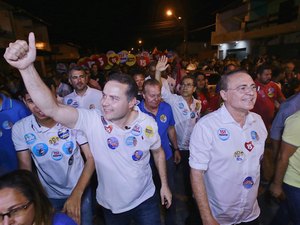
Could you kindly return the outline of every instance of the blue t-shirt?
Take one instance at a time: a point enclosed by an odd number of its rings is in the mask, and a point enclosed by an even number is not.
[[[172,150],[169,144],[168,130],[169,126],[173,126],[175,125],[175,121],[173,115],[173,113],[171,107],[168,103],[164,102],[160,102],[156,116],[146,110],[144,106],[144,101],[145,100],[141,101],[139,105],[138,105],[141,111],[153,117],[157,123],[159,135],[160,135],[162,148],[163,148],[165,153],[166,159],[167,160],[171,158],[173,154],[172,155]]]
[[[270,137],[275,140],[281,140],[281,137],[283,133],[284,125],[286,119],[293,114],[299,110],[300,110],[300,93],[296,94],[287,99],[286,101],[281,104],[278,112],[272,123],[272,126],[270,132]]]
[[[77,225],[77,223],[71,218],[67,215],[63,213],[55,213],[53,217],[52,225]]]
[[[11,99],[0,93],[0,97],[2,98],[2,105],[0,105],[0,175],[14,170],[18,168],[18,162],[16,152],[12,141],[11,134],[11,130],[14,123],[23,118],[31,114],[27,108],[22,102],[12,99]]]

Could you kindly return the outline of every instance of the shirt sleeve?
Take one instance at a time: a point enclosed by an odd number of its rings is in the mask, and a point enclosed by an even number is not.
[[[189,163],[190,167],[195,169],[202,170],[207,170],[209,161],[210,161],[210,153],[212,149],[212,140],[211,129],[208,128],[202,124],[200,119],[194,128],[190,139],[190,144],[189,148],[190,152]]]
[[[160,136],[158,132],[158,128],[156,123],[155,120],[152,124],[152,125],[154,132],[153,141],[150,147],[151,150],[155,150],[159,148],[160,146],[161,148],[161,141]]]
[[[294,146],[299,147],[300,145],[299,132],[300,134],[300,111],[296,112],[298,113],[291,115],[293,116],[288,117],[285,123],[285,126],[284,131],[282,137],[283,141]]]
[[[24,132],[22,128],[23,126],[22,120],[13,125],[12,130],[12,138],[15,148],[16,152],[21,151],[29,149],[29,148],[24,138]]]

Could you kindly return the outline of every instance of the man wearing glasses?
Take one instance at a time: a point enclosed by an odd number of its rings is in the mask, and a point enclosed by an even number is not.
[[[74,91],[68,95],[64,97],[64,104],[69,105],[75,108],[97,109],[100,109],[100,102],[102,98],[102,92],[96,89],[92,88],[87,85],[89,77],[88,77],[83,68],[79,66],[75,66],[70,70],[69,75],[69,81],[72,86],[74,89]]]
[[[257,95],[256,86],[251,76],[244,71],[234,71],[220,78],[220,94],[224,102],[222,107],[199,120],[195,127],[191,136],[190,147],[190,157],[189,162],[191,169],[191,181],[194,194],[201,216],[204,225],[233,224],[238,224],[259,225],[258,217],[260,213],[260,209],[257,202],[257,196],[260,178],[260,162],[263,156],[265,140],[267,136],[267,132],[264,124],[260,116],[250,111],[253,107],[255,103]]]

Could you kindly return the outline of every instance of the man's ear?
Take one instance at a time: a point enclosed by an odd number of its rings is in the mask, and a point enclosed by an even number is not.
[[[225,101],[227,100],[227,92],[225,90],[221,90],[220,93],[220,95],[224,102]]]
[[[136,97],[133,97],[129,102],[129,108],[131,108],[131,109],[136,105],[137,101]]]

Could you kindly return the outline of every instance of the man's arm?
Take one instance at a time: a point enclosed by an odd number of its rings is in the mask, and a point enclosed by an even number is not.
[[[36,58],[35,38],[33,33],[29,33],[29,45],[26,41],[18,40],[12,44],[11,42],[5,52],[4,57],[9,64],[19,70],[25,84],[27,90],[34,102],[40,109],[42,112],[51,117],[56,121],[65,125],[68,127],[73,128],[75,125],[78,118],[78,114],[77,110],[71,107],[66,106],[58,104],[49,88],[44,84],[37,72],[34,66],[34,62]]]
[[[202,170],[197,170],[193,168],[191,168],[190,176],[191,180],[192,189],[194,194],[194,197],[197,203],[200,213],[203,224],[204,225],[219,225],[219,224],[215,219],[212,214],[210,208],[205,187],[203,176],[204,171]]]
[[[85,188],[86,188],[95,169],[94,160],[88,144],[83,144],[85,145],[81,145],[81,149],[84,154],[86,160],[84,168],[80,177],[76,185],[71,194],[67,200],[64,205],[63,212],[65,212],[71,217],[79,224],[80,224],[81,218],[81,198],[84,192]]]
[[[181,157],[177,142],[177,140],[176,131],[174,126],[169,126],[168,131],[168,136],[171,143],[174,149],[174,160],[175,164],[179,164],[181,160]]]
[[[168,186],[167,180],[166,163],[165,154],[162,148],[160,147],[157,149],[153,149],[152,151],[155,164],[158,171],[159,176],[161,181],[161,191],[160,189],[161,201],[162,205],[166,205],[166,208],[169,208],[171,206],[172,200],[172,195],[170,190]]]
[[[23,151],[18,151],[17,154],[18,161],[19,165],[19,169],[22,169],[32,171],[32,166],[30,150],[28,149],[27,149]]]
[[[283,141],[282,140],[280,150],[278,154],[277,162],[275,171],[275,175],[273,181],[270,186],[270,191],[275,198],[280,197],[280,194],[281,196],[283,192],[282,187],[283,179],[287,169],[289,161],[289,158],[294,154],[297,149],[297,147],[289,144]]]

